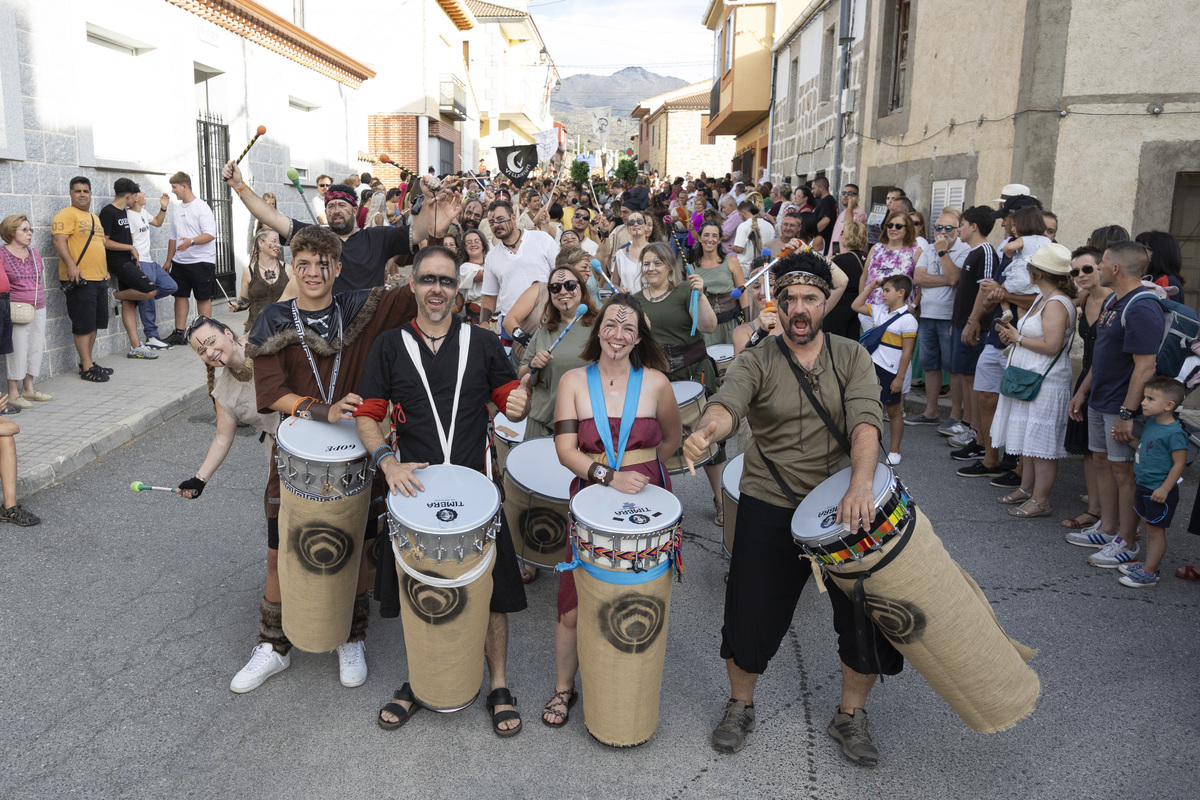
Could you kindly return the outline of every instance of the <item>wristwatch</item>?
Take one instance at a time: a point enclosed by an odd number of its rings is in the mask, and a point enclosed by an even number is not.
[[[611,481],[611,477],[609,469],[598,463],[594,463],[589,471],[592,481],[607,486]]]
[[[937,251],[938,258],[939,257],[944,257],[950,252],[947,250],[940,250],[942,251]]]
[[[1134,415],[1134,411],[1125,407],[1120,407],[1118,414],[1119,418],[1124,421],[1127,421],[1132,419]]]

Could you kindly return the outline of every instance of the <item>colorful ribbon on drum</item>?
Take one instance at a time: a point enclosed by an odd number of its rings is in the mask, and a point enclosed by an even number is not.
[[[902,526],[911,516],[911,498],[906,491],[902,490],[897,501],[892,509],[877,525],[873,531],[866,533],[857,541],[837,551],[822,550],[810,553],[821,564],[836,565],[853,560],[860,560],[861,556],[883,544],[895,534],[900,532]]]
[[[682,543],[682,522],[676,524],[669,538],[658,546],[638,551],[622,551],[598,546],[578,538],[573,522],[571,528],[571,541],[574,548],[579,548],[596,558],[606,558],[611,561],[633,564],[632,570],[612,570],[599,567],[580,560],[577,556],[571,561],[559,563],[554,569],[559,573],[581,567],[592,576],[606,583],[623,585],[645,583],[658,577],[671,567],[675,568],[676,579],[681,583],[683,571],[681,555]],[[667,554],[667,560],[648,569],[642,569],[637,566],[638,562],[646,559],[659,557]]]

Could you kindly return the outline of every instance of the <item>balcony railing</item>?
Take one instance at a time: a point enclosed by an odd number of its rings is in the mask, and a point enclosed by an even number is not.
[[[443,74],[440,79],[439,88],[439,109],[442,114],[453,119],[461,121],[466,119],[466,97],[465,86],[456,76],[449,74]]]
[[[710,120],[716,118],[720,112],[720,77],[714,80],[710,95]]]

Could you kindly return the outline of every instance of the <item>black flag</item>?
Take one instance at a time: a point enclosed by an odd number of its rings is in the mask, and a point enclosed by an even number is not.
[[[519,189],[538,162],[537,144],[522,145],[496,148],[500,171],[512,180]]]

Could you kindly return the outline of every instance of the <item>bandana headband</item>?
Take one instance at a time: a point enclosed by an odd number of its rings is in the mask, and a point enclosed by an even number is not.
[[[826,299],[830,297],[832,289],[827,281],[813,273],[802,271],[794,271],[785,274],[775,280],[772,288],[774,296],[778,297],[787,287],[798,284],[810,285],[822,291]]]
[[[335,200],[340,200],[348,203],[353,207],[357,207],[358,204],[357,199],[353,194],[339,190],[329,189],[324,196],[324,202],[328,203]]]

